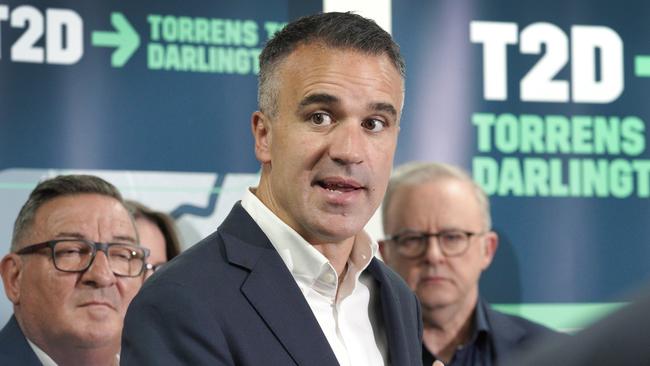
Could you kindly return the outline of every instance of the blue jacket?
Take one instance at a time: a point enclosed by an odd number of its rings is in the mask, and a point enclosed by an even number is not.
[[[20,366],[43,366],[29,345],[17,322],[15,316],[12,316],[5,326],[0,332],[0,365],[7,366],[19,365]]]
[[[151,365],[292,365],[315,366],[338,365],[337,360],[308,304],[288,269],[268,239],[238,202],[217,231],[176,258],[148,280],[131,304],[126,316],[122,342],[121,364],[142,366]],[[386,330],[388,350],[391,364],[400,366],[421,365],[421,341],[422,327],[420,309],[416,298],[400,277],[377,259],[373,259],[366,270],[378,283],[380,310]]]
[[[484,307],[486,316],[490,329],[490,335],[492,342],[496,364],[498,365],[516,353],[520,352],[541,341],[555,337],[569,337],[566,334],[557,332],[539,324],[530,321],[521,317],[505,314],[492,309],[487,303],[479,300],[479,305]]]
[[[568,336],[554,331],[541,325],[520,317],[506,314],[493,310],[486,301],[479,299],[473,314],[475,327],[471,342],[465,345],[464,352],[470,351],[470,355],[465,354],[465,358],[457,359],[451,364],[458,365],[478,362],[482,365],[501,365],[503,361],[511,357],[515,354],[548,337],[561,335]],[[423,362],[430,365],[434,357],[423,344]]]

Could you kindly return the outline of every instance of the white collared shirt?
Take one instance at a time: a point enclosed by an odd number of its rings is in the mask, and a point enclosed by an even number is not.
[[[46,353],[35,344],[29,340],[30,339],[25,338],[32,349],[43,366],[58,366],[54,360]]]
[[[29,345],[32,349],[43,366],[58,366],[56,362],[46,353],[42,349],[25,337]],[[120,353],[116,354],[116,365],[119,365],[119,354]]]
[[[347,264],[348,268],[337,295],[338,275],[328,259],[311,245],[294,230],[282,221],[248,189],[242,200],[242,206],[249,214],[269,239],[290,271],[315,316],[333,351],[340,365],[344,366],[379,365],[388,365],[385,328],[381,316],[377,312],[378,295],[375,282],[369,274],[363,272],[378,250],[378,245],[363,231],[357,235]]]

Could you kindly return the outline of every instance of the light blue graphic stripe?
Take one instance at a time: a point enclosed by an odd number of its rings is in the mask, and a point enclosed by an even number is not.
[[[492,307],[497,310],[510,314],[520,316],[545,325],[556,330],[568,332],[574,332],[598,320],[626,304],[624,303],[561,303],[555,304],[525,303],[523,304],[493,304]]]
[[[217,194],[229,191],[240,191],[248,187],[232,187],[224,190],[222,187],[212,187],[208,188],[196,187],[174,187],[152,186],[129,186],[118,186],[118,189],[122,191],[131,190],[154,192],[183,192],[187,193],[200,192],[204,192],[212,194]],[[6,182],[0,182],[0,190],[23,190],[30,191],[34,189],[37,183]]]

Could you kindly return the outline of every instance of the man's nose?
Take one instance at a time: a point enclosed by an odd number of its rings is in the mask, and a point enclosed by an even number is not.
[[[82,281],[86,284],[96,287],[106,287],[110,286],[116,282],[116,277],[110,267],[110,264],[107,255],[102,251],[98,251],[90,267],[82,274]]]
[[[427,242],[426,243],[427,247],[425,253],[425,257],[429,262],[434,263],[438,263],[443,261],[446,257],[442,251],[440,245],[439,240],[436,236],[432,236],[427,238]]]
[[[351,121],[342,121],[332,132],[330,136],[329,156],[334,161],[343,165],[358,164],[364,161],[364,153],[368,136],[363,130],[360,124],[350,120]]]

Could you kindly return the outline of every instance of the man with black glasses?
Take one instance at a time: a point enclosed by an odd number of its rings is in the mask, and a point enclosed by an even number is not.
[[[498,365],[511,351],[525,347],[531,340],[554,332],[524,319],[496,312],[480,299],[478,285],[481,273],[490,265],[498,245],[498,235],[492,231],[488,199],[480,187],[462,170],[448,165],[432,163],[411,163],[397,169],[391,178],[383,204],[383,226],[388,238],[380,243],[380,250],[386,262],[402,276],[420,300],[424,324],[423,345],[423,363],[430,366],[436,359],[448,365]]]
[[[37,185],[22,208],[15,222],[10,253],[0,261],[0,269],[6,294],[13,304],[14,315],[0,332],[0,365],[117,365],[124,314],[128,305],[141,286],[148,250],[138,245],[136,229],[117,189],[109,183],[97,177],[80,175],[68,175],[46,180]]]

